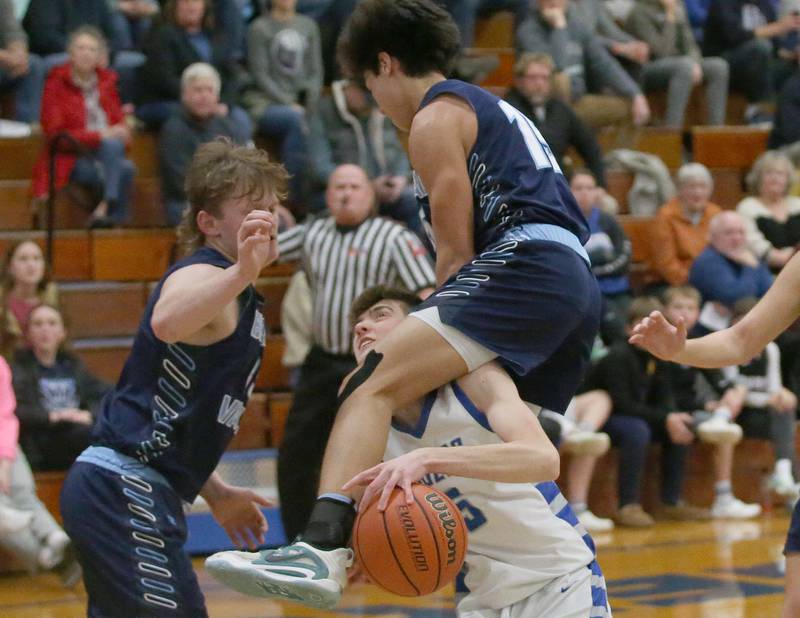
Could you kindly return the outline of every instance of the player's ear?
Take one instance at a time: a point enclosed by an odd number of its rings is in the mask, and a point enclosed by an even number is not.
[[[393,63],[394,59],[386,52],[379,52],[378,57],[378,74],[386,75],[390,73],[393,67]]]
[[[209,237],[218,236],[219,234],[218,224],[219,220],[208,212],[204,210],[200,210],[197,214],[197,227],[204,236]]]

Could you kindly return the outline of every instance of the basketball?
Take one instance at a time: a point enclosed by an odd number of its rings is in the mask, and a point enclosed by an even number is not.
[[[432,593],[454,580],[462,567],[467,547],[467,530],[463,517],[453,502],[443,493],[437,489],[416,483],[412,486],[414,504],[406,504],[404,491],[395,487],[385,512],[377,510],[377,498],[360,512],[354,527],[353,544],[357,558],[364,571],[373,582],[388,591],[401,596],[420,596]]]

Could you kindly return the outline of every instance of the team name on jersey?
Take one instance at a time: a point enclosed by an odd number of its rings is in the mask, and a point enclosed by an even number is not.
[[[420,482],[428,486],[432,486],[448,477],[447,475],[436,473],[428,473],[420,479]],[[449,447],[462,446],[463,442],[461,438],[457,437],[447,443],[440,445],[443,447]]]

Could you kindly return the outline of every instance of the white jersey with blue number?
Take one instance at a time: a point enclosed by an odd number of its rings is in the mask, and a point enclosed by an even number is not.
[[[468,593],[458,604],[458,611],[503,608],[529,596],[554,579],[591,564],[595,557],[592,539],[580,524],[554,482],[516,484],[430,474],[421,481],[445,492],[461,510],[468,528],[469,545],[464,569],[457,582],[457,591]],[[419,448],[444,446],[453,447],[492,444],[503,442],[490,428],[486,416],[475,407],[455,382],[427,396],[417,425],[412,428],[393,420],[384,459],[390,459]]]

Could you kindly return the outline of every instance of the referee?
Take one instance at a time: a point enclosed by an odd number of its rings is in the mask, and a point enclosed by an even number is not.
[[[300,261],[308,278],[312,302],[312,346],[301,368],[279,453],[278,480],[282,520],[287,537],[290,541],[304,529],[317,496],[320,467],[337,408],[337,394],[341,382],[355,367],[351,349],[351,332],[348,315],[351,303],[365,289],[375,285],[400,286],[418,292],[428,292],[435,286],[435,277],[430,257],[416,236],[399,223],[375,216],[375,195],[366,172],[356,165],[346,164],[336,168],[329,178],[326,194],[326,202],[330,215],[285,231],[278,237],[281,261]]]

